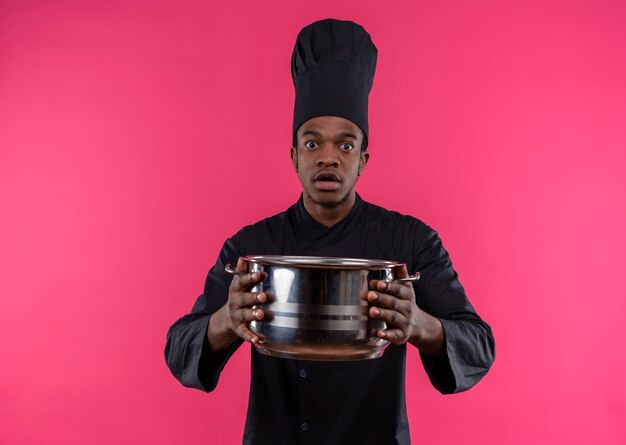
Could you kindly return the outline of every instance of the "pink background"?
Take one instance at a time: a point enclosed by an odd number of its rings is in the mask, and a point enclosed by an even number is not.
[[[328,1],[230,2],[170,1],[4,1],[0,3],[0,327],[2,354],[0,373],[0,444],[233,444],[241,442],[249,382],[249,348],[241,349],[227,366],[217,390],[210,395],[181,387],[166,367],[163,356],[167,327],[191,308],[224,240],[244,225],[283,210],[299,198],[299,184],[288,160],[293,96],[289,67],[290,55],[299,28],[326,16],[354,20],[366,26],[379,50],[379,65],[370,102],[371,160],[357,188],[365,200],[421,218],[439,231],[475,307],[495,330],[498,357],[490,374],[470,392],[442,397],[429,384],[414,349],[409,352],[407,400],[414,443],[517,444],[626,443],[625,335],[626,257],[626,3],[619,1],[334,2]]]

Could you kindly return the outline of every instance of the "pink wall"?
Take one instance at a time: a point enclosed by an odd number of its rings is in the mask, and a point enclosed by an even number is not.
[[[626,443],[626,387],[623,383],[626,279],[626,3],[618,1],[531,1],[427,2],[299,1],[264,2],[138,1],[89,2],[43,1],[0,2],[0,334],[3,340],[0,373],[0,444],[240,444],[247,400],[249,357],[245,348],[228,365],[216,392],[209,395],[181,387],[167,370],[162,354],[168,325],[191,308],[224,239],[244,225],[283,210],[298,198],[300,186],[288,160],[293,94],[288,64],[296,32],[308,22],[331,16],[363,23],[379,48],[379,66],[371,99],[371,159],[357,190],[369,201],[417,216],[439,230],[474,305],[493,326],[499,353],[491,373],[471,392],[443,397],[430,387],[414,349],[409,355],[408,408],[415,443],[516,444]]]

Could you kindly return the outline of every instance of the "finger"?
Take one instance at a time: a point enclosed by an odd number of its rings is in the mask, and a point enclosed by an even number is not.
[[[398,272],[397,277],[399,279],[404,278],[408,278],[409,276],[408,270],[406,265],[403,265]]]
[[[375,335],[379,338],[391,341],[395,343],[402,343],[406,342],[406,335],[401,329],[395,328],[396,329],[378,330],[376,331]]]
[[[367,301],[371,304],[381,308],[388,309],[400,312],[406,315],[406,311],[403,310],[405,305],[406,305],[406,301],[395,296],[379,292],[369,291],[367,295]]]
[[[246,324],[250,322],[263,319],[265,315],[263,310],[258,308],[253,309],[251,308],[241,308],[241,309],[234,311],[231,316],[233,320],[236,324]]]
[[[258,340],[255,344],[262,344],[266,342],[267,340],[266,336],[262,334],[258,333],[254,334],[257,336]]]
[[[372,289],[381,291],[387,294],[393,295],[404,300],[411,300],[414,293],[412,287],[411,283],[402,283],[390,282],[379,280],[373,280],[371,284]]]
[[[237,272],[244,273],[248,272],[249,264],[247,261],[242,258],[239,258],[237,262],[237,264],[236,268]]]
[[[369,315],[373,318],[382,320],[394,326],[398,326],[398,327],[406,325],[406,317],[399,312],[387,309],[383,309],[375,306],[369,308]]]
[[[244,340],[253,344],[257,344],[261,342],[262,339],[256,334],[246,327],[246,325],[242,325],[234,332],[236,332],[238,336]],[[264,337],[263,340],[264,342]]]
[[[267,276],[265,272],[254,272],[250,273],[247,273],[236,275],[232,282],[236,290],[242,290],[250,288],[264,280]]]
[[[235,310],[252,306],[256,304],[262,304],[268,302],[268,295],[264,292],[242,292],[232,298],[231,305],[231,310]]]

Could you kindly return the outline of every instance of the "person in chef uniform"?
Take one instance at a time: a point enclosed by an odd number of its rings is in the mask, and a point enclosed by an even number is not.
[[[374,335],[391,342],[381,358],[359,361],[309,361],[271,357],[251,348],[251,384],[243,444],[410,444],[405,398],[406,349],[417,348],[424,368],[433,386],[444,395],[470,389],[489,371],[495,356],[494,334],[471,305],[437,233],[420,220],[366,202],[355,191],[355,183],[368,164],[368,99],[376,69],[377,50],[366,30],[355,22],[326,19],[305,26],[297,37],[291,63],[295,94],[291,158],[303,190],[298,202],[282,212],[242,229],[226,241],[205,281],[204,290],[189,313],[175,322],[168,331],[165,357],[172,374],[185,386],[212,392],[227,361],[245,340],[255,345],[264,339],[249,329],[249,322],[267,317],[263,310],[252,306],[269,301],[265,292],[251,292],[251,288],[265,278],[262,273],[249,273],[240,257],[248,255],[287,255],[393,259],[406,264],[401,276],[420,271],[421,279],[413,284],[372,281],[370,291],[361,297],[369,303],[369,317],[385,321],[388,328],[375,331]],[[233,276],[225,271],[226,264],[237,264],[238,275]]]

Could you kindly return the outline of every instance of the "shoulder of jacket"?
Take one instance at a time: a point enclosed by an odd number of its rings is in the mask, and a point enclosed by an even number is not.
[[[251,235],[256,234],[260,232],[268,230],[269,227],[275,227],[285,223],[288,217],[289,212],[292,210],[293,206],[292,206],[286,210],[258,221],[254,223],[247,225],[243,227],[230,238],[237,239],[241,239]]]
[[[426,232],[435,232],[433,228],[432,228],[420,219],[411,215],[403,214],[397,211],[387,209],[377,205],[364,201],[365,211],[368,216],[386,225],[390,225],[394,226],[401,225],[409,227],[413,226],[415,230]]]

